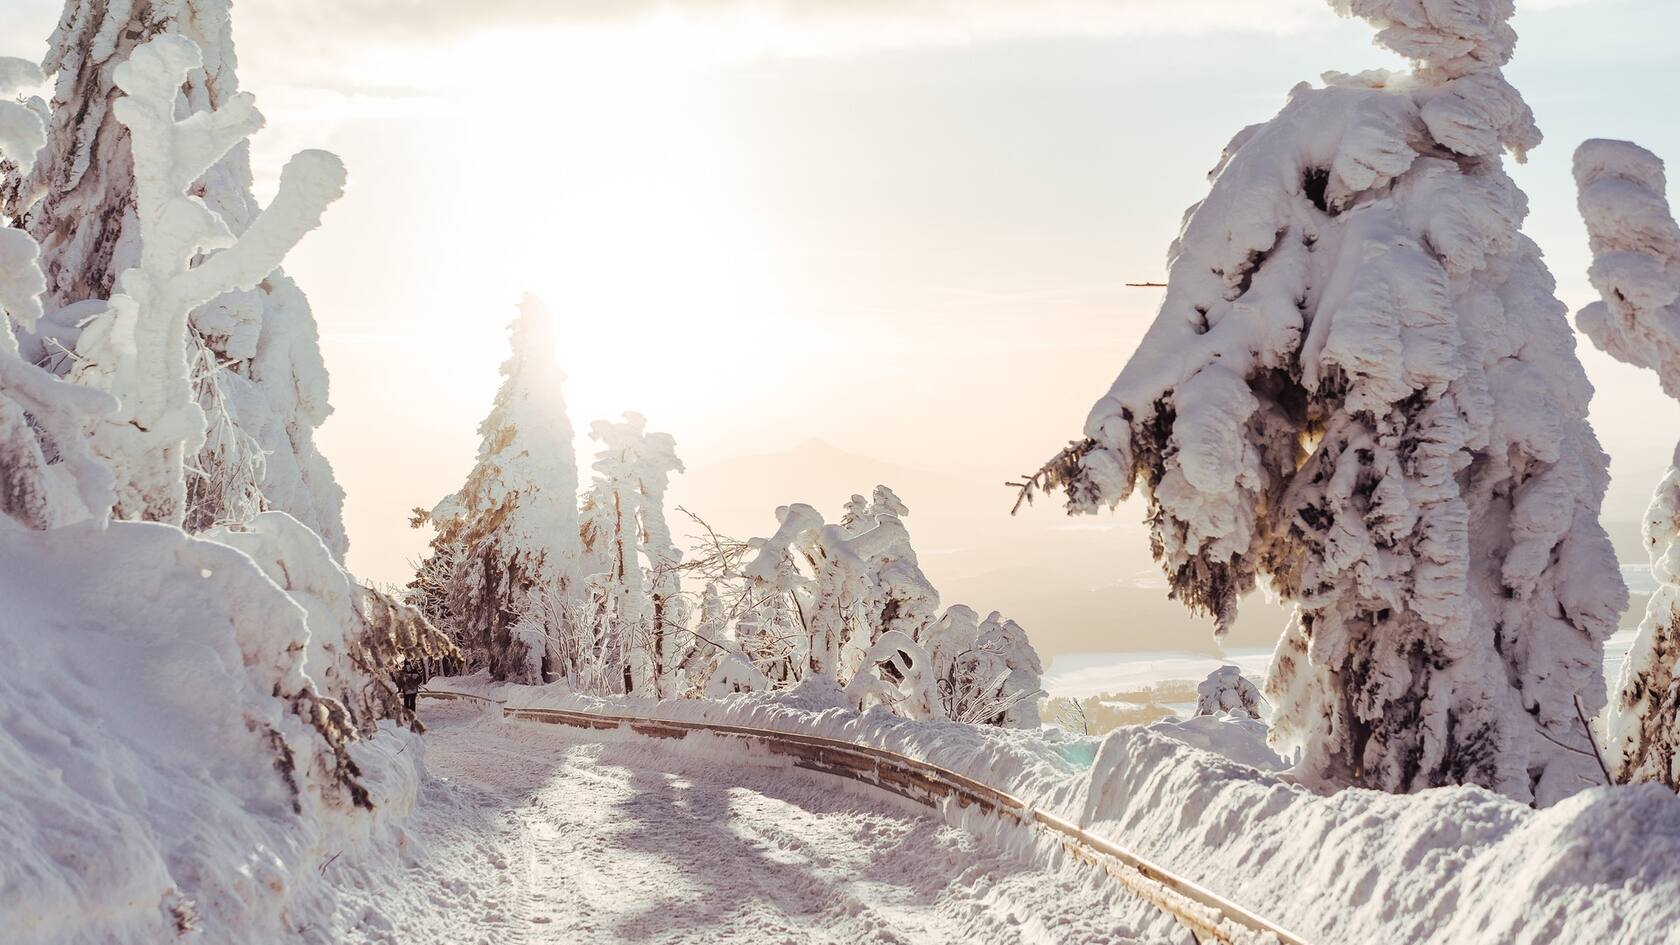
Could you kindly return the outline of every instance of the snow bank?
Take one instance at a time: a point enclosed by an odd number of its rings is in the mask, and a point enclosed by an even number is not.
[[[1663,940],[1680,920],[1680,879],[1669,865],[1680,859],[1680,798],[1655,787],[1589,789],[1541,812],[1480,787],[1438,788],[1403,797],[1358,788],[1320,795],[1285,778],[1286,761],[1267,750],[1263,724],[1207,717],[1117,729],[1101,740],[1046,729],[1034,732],[900,719],[883,711],[851,712],[832,687],[808,684],[774,694],[742,694],[719,700],[599,699],[548,687],[491,686],[481,678],[433,681],[434,687],[487,695],[516,707],[559,708],[740,725],[840,738],[910,755],[984,781],[1075,822],[1296,931],[1310,941],[1508,943]]]
[[[418,738],[385,722],[374,739],[357,742],[333,724],[338,704],[320,699],[305,669],[310,634],[303,610],[241,551],[192,537],[171,526],[118,522],[103,531],[90,522],[37,534],[0,519],[0,645],[8,656],[0,673],[0,801],[0,924],[7,941],[38,943],[153,943],[196,929],[204,942],[326,940],[330,902],[316,868],[335,854],[382,863],[402,837],[396,825],[414,804],[420,776]]]

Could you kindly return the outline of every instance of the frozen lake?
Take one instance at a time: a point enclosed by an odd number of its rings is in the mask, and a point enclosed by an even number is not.
[[[1222,657],[1190,652],[1091,652],[1063,654],[1053,658],[1042,684],[1049,695],[1082,698],[1109,693],[1133,691],[1172,680],[1199,682],[1220,665],[1234,664],[1257,683],[1264,677],[1272,651],[1266,648],[1230,648]],[[1606,643],[1605,676],[1612,690],[1636,631],[1630,628],[1619,631]]]

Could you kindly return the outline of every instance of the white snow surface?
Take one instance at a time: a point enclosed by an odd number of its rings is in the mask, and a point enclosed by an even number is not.
[[[334,922],[343,943],[493,942],[520,945],[624,942],[707,945],[776,942],[916,945],[955,942],[1109,943],[1183,941],[1183,937],[1076,863],[1041,863],[1030,846],[945,824],[918,805],[866,789],[837,789],[833,779],[792,768],[784,760],[744,756],[731,744],[688,739],[680,748],[615,733],[590,733],[529,721],[502,721],[466,704],[423,704],[431,779],[410,827],[415,853],[406,871],[386,876],[342,903]],[[1134,918],[1146,931],[1134,938]]]
[[[1541,811],[1479,787],[1438,788],[1403,797],[1359,788],[1322,795],[1288,780],[1283,760],[1268,751],[1260,722],[1209,717],[1121,728],[1100,740],[1049,729],[1030,731],[900,719],[880,710],[860,713],[841,707],[838,691],[811,683],[773,694],[742,694],[719,700],[608,700],[567,693],[560,687],[491,687],[479,679],[434,680],[433,687],[480,692],[516,706],[549,707],[715,722],[829,736],[897,751],[977,778],[1061,815],[1318,942],[1434,942],[1449,943],[1652,942],[1665,940],[1680,921],[1680,797],[1653,785],[1590,789]]]
[[[240,551],[160,524],[115,522],[103,530],[93,521],[32,533],[0,517],[0,644],[7,656],[0,670],[0,841],[0,940],[21,945],[116,945],[176,941],[178,929],[196,929],[201,942],[335,942],[327,923],[336,894],[317,869],[336,856],[342,876],[381,870],[401,845],[400,821],[412,807],[420,783],[420,738],[384,722],[377,736],[348,746],[373,810],[356,807],[331,775],[332,749],[291,707],[313,685],[306,675],[309,630],[303,609]]]

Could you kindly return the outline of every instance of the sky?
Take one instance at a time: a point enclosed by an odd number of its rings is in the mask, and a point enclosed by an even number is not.
[[[835,516],[847,495],[892,475],[929,574],[951,602],[1012,613],[1046,651],[1210,646],[1209,629],[1165,604],[1135,501],[1109,516],[1071,521],[1047,505],[1011,518],[1003,481],[1035,467],[1074,436],[1152,318],[1159,294],[1123,283],[1159,280],[1184,209],[1207,193],[1206,174],[1233,133],[1274,114],[1296,82],[1400,62],[1370,44],[1371,29],[1316,0],[997,0],[592,2],[371,0],[239,0],[234,15],[240,81],[269,119],[251,146],[260,197],[269,195],[286,156],[308,146],[339,152],[351,172],[346,196],[287,261],[318,317],[336,411],[318,437],[346,489],[351,569],[370,581],[404,581],[427,536],[405,528],[406,512],[453,492],[470,468],[506,349],[505,327],[524,291],[540,294],[558,315],[574,425],[634,408],[675,437],[689,468],[672,495],[735,534],[769,534],[777,505],[805,500]],[[1547,142],[1512,172],[1531,200],[1529,224],[1572,311],[1593,298],[1569,165],[1574,144],[1589,136],[1628,137],[1672,158],[1680,154],[1672,97],[1680,85],[1680,5],[1668,0],[1519,0],[1517,57],[1506,72],[1534,109]],[[1680,412],[1649,376],[1600,355],[1582,338],[1581,357],[1598,392],[1591,417],[1614,464],[1605,516],[1624,547],[1671,452]],[[10,0],[0,54],[39,58],[60,6],[51,0]],[[1269,643],[1281,625],[1281,610],[1257,605],[1236,642]]]

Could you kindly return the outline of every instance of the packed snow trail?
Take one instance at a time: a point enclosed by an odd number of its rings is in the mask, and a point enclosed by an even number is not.
[[[362,890],[338,915],[346,942],[611,943],[765,943],[1127,942],[1118,892],[1086,870],[1045,868],[898,800],[841,787],[831,778],[794,769],[725,765],[667,746],[643,743],[591,743],[575,731],[535,723],[497,720],[468,705],[426,705],[426,767],[431,778],[410,826],[415,844],[405,873],[389,877],[390,888]]]

